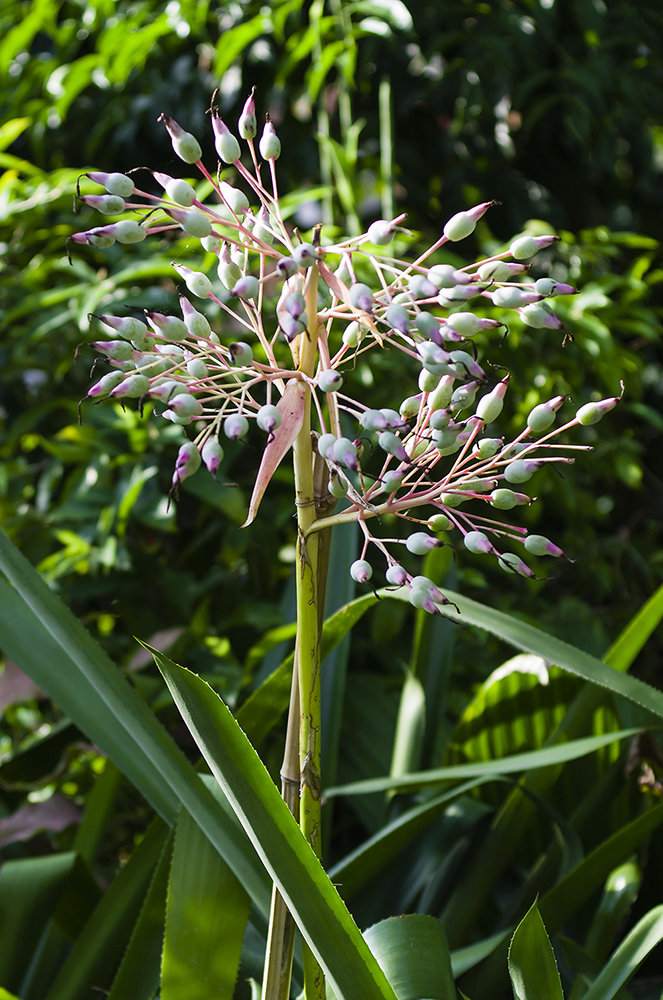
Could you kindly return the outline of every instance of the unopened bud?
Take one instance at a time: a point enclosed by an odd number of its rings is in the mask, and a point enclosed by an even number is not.
[[[594,402],[587,403],[580,407],[576,414],[576,418],[581,425],[586,426],[592,425],[600,421],[604,415],[615,407],[623,395],[624,387],[622,382],[622,392],[619,397],[613,397]]]
[[[458,241],[470,235],[475,230],[478,220],[482,217],[493,202],[487,202],[479,205],[470,210],[458,213],[448,220],[443,230],[444,236],[451,241]]]
[[[125,209],[125,202],[123,198],[116,195],[107,194],[105,195],[89,195],[81,196],[80,200],[89,207],[93,208],[103,214],[108,215],[117,215],[122,213]]]
[[[539,329],[547,328],[552,329],[560,329],[564,326],[561,320],[544,301],[528,305],[518,311],[522,320],[529,326]]]
[[[549,555],[555,557],[560,557],[564,555],[564,551],[544,536],[535,534],[526,536],[524,543],[524,547],[530,553],[539,556]]]
[[[231,440],[235,441],[241,439],[247,434],[249,427],[249,423],[246,417],[240,414],[232,414],[225,419],[223,425],[224,434]]]
[[[179,449],[175,464],[175,468],[172,479],[173,486],[175,486],[195,473],[201,465],[201,456],[196,446],[191,442],[187,440]]]
[[[401,565],[395,563],[390,565],[386,571],[385,576],[389,584],[400,587],[406,583],[407,579],[407,573]]]
[[[541,466],[541,461],[524,459],[517,459],[505,467],[504,472],[504,478],[509,482],[513,484],[518,484],[528,481],[531,477]]]
[[[109,395],[111,391],[123,381],[126,375],[121,371],[113,371],[106,374],[88,390],[87,396],[92,399],[103,398]]]
[[[250,365],[253,360],[253,352],[250,346],[243,342],[235,342],[230,345],[229,349],[231,361],[234,365],[242,367]]]
[[[355,581],[362,584],[367,582],[371,579],[373,571],[369,562],[362,559],[360,559],[353,562],[350,568],[350,575]]]
[[[373,307],[373,293],[369,286],[360,282],[358,282],[351,285],[349,292],[350,300],[354,307],[370,313]]]
[[[463,540],[465,546],[470,552],[484,554],[492,552],[493,548],[492,544],[487,536],[481,531],[474,530],[466,533]]]
[[[109,194],[115,195],[125,199],[131,196],[135,189],[134,183],[131,178],[121,173],[90,172],[85,175],[91,180],[103,186]]]
[[[439,540],[424,532],[415,532],[406,538],[406,547],[409,552],[416,555],[424,555],[441,544]]]
[[[340,373],[332,369],[327,369],[322,371],[318,377],[317,382],[318,387],[322,392],[329,393],[338,391],[343,386],[343,378]]]
[[[517,493],[509,489],[504,488],[500,488],[492,491],[490,495],[490,504],[497,509],[506,510],[510,510],[517,506],[525,505],[530,503],[530,499],[527,495]]]
[[[530,430],[534,433],[541,433],[553,424],[555,419],[555,415],[561,406],[564,400],[564,396],[557,396],[552,399],[536,406],[531,410],[527,418],[527,424]]]
[[[494,305],[504,308],[519,308],[538,301],[543,297],[530,289],[526,289],[513,286],[502,286],[490,293],[490,298]]]
[[[392,242],[396,229],[391,222],[384,220],[375,220],[368,228],[367,233],[368,241],[376,245],[385,245]]]
[[[281,143],[277,135],[274,127],[272,123],[268,118],[265,124],[261,138],[259,142],[259,149],[261,157],[265,160],[275,160],[279,158],[281,151]]]
[[[202,272],[193,270],[187,266],[176,263],[172,264],[177,272],[184,280],[189,291],[196,296],[203,298],[209,297],[212,293],[212,285],[210,279]]]
[[[282,417],[281,413],[275,405],[269,404],[265,404],[259,410],[256,417],[256,423],[261,429],[270,434],[279,427],[282,421]]]
[[[258,295],[260,286],[257,278],[251,275],[247,275],[242,277],[236,282],[232,288],[232,295],[245,300],[256,299]]]
[[[524,577],[533,578],[535,574],[522,560],[519,556],[511,552],[499,554],[498,558],[501,568],[508,572],[515,572]]]
[[[403,334],[409,333],[410,325],[410,317],[406,309],[398,303],[392,302],[387,309],[384,316],[385,321],[395,330]]]
[[[113,398],[138,398],[145,395],[149,388],[149,380],[145,375],[139,374],[133,374],[126,378],[113,388],[109,395]]]
[[[192,164],[200,161],[202,156],[202,150],[197,140],[192,134],[187,132],[173,119],[162,114],[158,120],[163,122],[170,136],[174,151],[184,162]]]
[[[238,130],[240,137],[246,140],[254,138],[257,133],[257,122],[255,109],[254,94],[255,88],[253,88],[244,105],[242,112],[238,121]]]
[[[317,259],[315,247],[309,243],[303,243],[294,247],[292,255],[298,267],[307,268],[311,266]]]
[[[334,442],[331,453],[333,460],[355,472],[357,468],[357,450],[355,444],[349,439],[345,437],[340,437]]]
[[[241,154],[239,143],[237,139],[232,134],[216,111],[212,114],[212,125],[215,138],[215,147],[218,155],[221,160],[226,163],[232,163],[239,159]]]
[[[213,437],[209,437],[205,442],[201,450],[201,458],[207,469],[211,474],[216,474],[224,455],[224,451],[217,438]]]
[[[176,342],[185,339],[188,335],[188,330],[183,320],[176,317],[157,312],[145,313],[149,323],[158,335],[167,340]]]
[[[555,242],[559,241],[559,237],[552,235],[541,236],[535,237],[526,235],[515,240],[510,244],[509,251],[512,257],[517,260],[523,260],[528,259],[535,255],[539,250],[549,246]]]
[[[493,422],[500,414],[502,410],[504,397],[507,389],[509,377],[507,375],[505,379],[498,383],[492,391],[482,397],[476,409],[476,416],[486,424]]]

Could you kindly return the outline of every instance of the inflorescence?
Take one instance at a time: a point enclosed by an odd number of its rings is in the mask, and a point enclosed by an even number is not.
[[[113,338],[93,343],[111,369],[88,390],[89,399],[153,400],[165,420],[193,428],[194,437],[180,446],[173,475],[173,492],[202,465],[215,475],[224,458],[223,440],[243,440],[254,422],[270,443],[282,423],[288,386],[311,391],[319,428],[314,436],[318,455],[327,463],[329,494],[347,503],[342,512],[318,517],[310,531],[356,519],[363,533],[362,552],[350,569],[354,580],[367,584],[374,570],[366,557],[372,546],[384,559],[388,584],[407,587],[412,605],[435,613],[447,599],[428,578],[410,574],[394,551],[424,555],[450,533],[470,551],[494,556],[505,571],[535,576],[522,555],[562,557],[562,550],[543,536],[495,518],[493,514],[533,502],[524,486],[542,465],[568,463],[580,445],[559,444],[558,435],[577,425],[594,424],[617,403],[619,396],[585,404],[559,426],[555,419],[566,398],[557,396],[532,408],[521,432],[508,443],[494,432],[509,385],[508,373],[497,381],[479,361],[473,339],[480,330],[506,330],[504,319],[474,315],[469,302],[515,311],[529,327],[563,330],[562,323],[548,303],[556,295],[573,295],[574,289],[549,277],[530,278],[529,261],[541,249],[557,241],[555,236],[521,236],[505,252],[461,268],[434,262],[438,248],[469,236],[492,203],[487,202],[453,216],[430,248],[410,262],[390,257],[385,250],[400,230],[404,217],[374,221],[362,235],[325,245],[317,229],[310,243],[289,230],[282,218],[275,166],[282,147],[269,118],[256,148],[257,124],[252,93],[239,119],[238,131],[248,148],[251,170],[240,160],[240,144],[213,107],[211,120],[220,164],[216,179],[204,168],[200,143],[172,119],[161,115],[177,156],[196,167],[215,197],[212,205],[202,202],[190,182],[149,170],[162,192],[156,195],[137,187],[136,174],[92,172],[86,175],[107,193],[79,196],[79,201],[113,217],[131,212],[135,216],[72,235],[71,241],[100,248],[140,242],[151,234],[182,231],[216,256],[218,281],[179,262],[172,265],[188,292],[180,296],[181,317],[146,311],[143,317],[107,315],[95,317]],[[370,409],[345,388],[359,357],[374,348],[398,350],[418,389],[396,408]],[[407,537],[384,539],[370,530],[388,513],[416,528]],[[317,339],[317,370],[309,375],[298,367],[303,337]],[[209,299],[221,309],[229,334],[214,329],[197,304]],[[311,318],[304,292],[310,267],[319,273],[317,313]],[[234,184],[220,178],[222,164],[233,167]],[[259,157],[268,165],[269,181],[263,182]],[[472,512],[460,508],[472,500]]]

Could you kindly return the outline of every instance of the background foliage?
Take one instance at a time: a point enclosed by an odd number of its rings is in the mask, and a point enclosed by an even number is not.
[[[91,360],[88,314],[124,305],[164,309],[175,297],[170,260],[191,248],[155,242],[126,251],[76,251],[67,262],[66,236],[92,223],[71,213],[76,179],[84,169],[122,170],[145,164],[175,173],[181,168],[156,117],[166,111],[199,136],[213,163],[206,109],[217,86],[222,114],[233,122],[250,87],[256,84],[258,106],[274,119],[284,146],[280,177],[296,224],[306,228],[321,218],[353,227],[402,208],[423,240],[438,233],[447,216],[479,200],[497,199],[472,248],[488,254],[518,230],[557,231],[563,240],[535,266],[579,287],[562,314],[574,343],[513,328],[502,352],[521,394],[512,399],[521,415],[552,394],[570,392],[579,400],[615,394],[623,377],[627,392],[620,407],[586,439],[597,449],[544,491],[548,500],[526,516],[578,561],[550,581],[503,586],[503,575],[471,557],[436,568],[460,590],[517,614],[600,655],[663,577],[660,343],[663,193],[663,17],[656,4],[567,0],[487,3],[360,0],[245,2],[59,2],[5,2],[0,10],[0,312],[0,524],[134,681],[141,694],[187,744],[160,681],[131,636],[149,640],[168,627],[157,644],[213,682],[231,706],[239,705],[286,653],[284,633],[256,647],[266,630],[292,620],[290,486],[285,475],[270,488],[270,517],[240,531],[258,453],[229,453],[228,487],[197,477],[187,482],[178,507],[168,503],[169,472],[180,438],[127,408],[83,405],[80,424],[77,405],[88,389]],[[339,781],[370,774],[389,772],[404,673],[444,650],[428,682],[438,693],[438,717],[427,722],[424,760],[439,763],[455,725],[460,754],[481,684],[506,655],[502,644],[485,634],[447,626],[430,635],[407,607],[378,605],[355,632],[348,677],[329,668],[331,705],[346,686],[345,714],[334,723],[339,746],[372,715],[371,743],[339,756]],[[84,807],[104,762],[58,709],[6,669],[1,679],[6,723],[2,737],[1,810],[10,818],[24,805],[55,800],[56,819],[28,821],[24,837],[8,840],[7,858],[38,857],[72,846],[71,811]],[[114,817],[100,841],[96,864],[109,877],[143,831],[150,811],[129,784],[119,782]],[[337,816],[331,858],[341,857],[389,815],[389,802],[368,799]],[[339,544],[329,606],[351,597],[346,575],[356,541],[348,531]],[[377,366],[364,372],[367,396],[398,383],[398,372]],[[656,683],[661,639],[652,641],[637,662],[637,673]],[[278,767],[279,737],[262,745],[267,762]],[[477,802],[472,824],[496,803],[488,796]]]

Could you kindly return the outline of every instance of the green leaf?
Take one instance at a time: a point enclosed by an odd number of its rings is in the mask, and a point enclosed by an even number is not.
[[[663,939],[663,906],[659,905],[648,912],[627,935],[612,955],[595,981],[585,994],[583,1000],[611,1000],[634,973],[639,965],[647,956]]]
[[[393,988],[398,1000],[419,1000],[422,996],[434,1000],[455,1000],[456,993],[452,972],[448,946],[442,925],[438,919],[422,914],[412,914],[404,916],[388,918],[367,929],[364,936]]]
[[[166,925],[162,963],[161,986],[161,1000],[210,1000],[232,996],[238,971],[242,943],[249,914],[250,898],[230,869],[187,813],[181,810],[177,823],[168,891]]]
[[[504,757],[498,760],[488,760],[427,770],[395,778],[389,777],[359,781],[326,789],[324,794],[328,798],[339,795],[362,795],[396,789],[409,791],[432,786],[445,782],[490,775],[501,775],[524,771],[534,768],[551,766],[586,756],[615,741],[633,737],[640,729],[627,729],[611,733],[569,741],[565,743]]]
[[[172,739],[105,653],[2,532],[0,535],[0,567],[15,586],[16,591],[0,578],[0,636],[4,650],[113,761],[158,812],[172,825],[180,803],[184,805],[240,879],[266,923],[271,888],[239,824],[221,808]]]
[[[183,718],[251,840],[266,869],[277,885],[302,934],[325,971],[338,995],[346,1000],[359,995],[366,1000],[393,1000],[393,992],[337,892],[305,839],[265,768],[228,709],[212,689],[196,675],[174,663],[158,651],[151,650]]]
[[[560,978],[552,947],[535,901],[518,926],[511,941],[508,957],[508,964],[515,1000],[564,1000]]]

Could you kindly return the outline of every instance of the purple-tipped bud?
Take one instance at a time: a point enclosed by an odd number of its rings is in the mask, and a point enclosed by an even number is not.
[[[504,468],[504,478],[509,482],[513,484],[518,484],[528,481],[534,473],[540,468],[542,463],[540,460],[524,459],[516,459]]]
[[[526,271],[527,266],[523,264],[506,262],[501,260],[487,261],[479,267],[477,273],[480,280],[484,282],[497,282],[508,281],[513,277]]]
[[[438,319],[430,313],[426,312],[421,312],[417,314],[415,322],[418,332],[423,336],[437,342],[441,339],[439,334],[440,328],[440,323]]]
[[[470,235],[475,230],[478,220],[482,217],[493,202],[485,202],[467,211],[460,212],[450,218],[444,227],[443,232],[448,241],[458,241]]]
[[[202,155],[202,150],[197,140],[192,134],[187,132],[173,119],[162,114],[158,120],[163,122],[170,136],[173,148],[177,156],[185,162],[190,164],[200,162]]]
[[[374,409],[368,409],[359,416],[359,423],[364,430],[371,431],[379,431],[386,430],[389,423],[387,418],[380,410]]]
[[[355,581],[362,584],[366,583],[371,579],[373,571],[369,562],[362,559],[360,559],[353,562],[350,568],[350,575]]]
[[[371,313],[373,306],[373,293],[369,286],[360,282],[358,282],[351,285],[349,293],[351,303],[356,308]]]
[[[391,431],[384,431],[379,435],[378,442],[380,448],[387,453],[396,457],[399,461],[409,463],[410,458],[399,437]]]
[[[185,265],[174,263],[172,265],[177,272],[184,280],[189,291],[193,294],[199,297],[206,298],[212,294],[212,285],[209,278],[202,272],[193,270]]]
[[[416,555],[424,555],[441,544],[438,539],[424,532],[415,532],[406,539],[406,547],[409,552]]]
[[[103,186],[109,194],[118,196],[125,199],[131,196],[135,189],[133,181],[127,176],[121,173],[90,172],[85,175],[91,180]]]
[[[410,317],[407,311],[404,307],[397,303],[392,302],[387,309],[384,316],[385,321],[395,330],[403,334],[408,333],[411,324]]]
[[[368,241],[376,245],[386,245],[392,241],[397,228],[390,222],[386,220],[375,220],[368,228],[367,233]]]
[[[527,424],[530,430],[534,433],[541,433],[553,424],[555,419],[555,415],[561,406],[564,400],[564,396],[559,395],[544,403],[535,406],[530,412],[527,418]]]
[[[407,578],[407,573],[401,565],[395,563],[390,565],[386,571],[385,576],[389,584],[399,587],[405,585]]]
[[[291,257],[283,257],[276,263],[276,268],[285,279],[289,278],[297,272],[298,266],[295,260]]]
[[[198,416],[202,413],[203,407],[199,400],[184,391],[174,396],[169,400],[169,407],[178,417],[193,417]]]
[[[434,375],[440,376],[448,373],[450,364],[450,354],[437,344],[432,341],[423,341],[417,345],[417,352],[421,359],[423,367],[429,372]]]
[[[260,286],[258,279],[251,275],[247,275],[240,278],[234,285],[232,289],[232,295],[244,300],[257,299]]]
[[[390,408],[382,407],[380,411],[387,421],[387,428],[393,430],[407,430],[407,425],[398,411]]]
[[[423,610],[430,614],[440,614],[435,602],[426,589],[422,587],[416,587],[409,590],[408,599],[411,605],[420,610]]]
[[[385,472],[381,481],[382,489],[385,493],[390,494],[396,492],[402,486],[405,475],[405,471],[390,470]]]
[[[72,234],[69,238],[73,242],[92,246],[98,249],[105,249],[113,245],[116,241],[116,237],[108,231],[110,227],[99,227],[91,230]]]
[[[418,413],[421,405],[422,394],[408,397],[402,401],[399,407],[399,412],[404,421],[414,418]]]
[[[81,196],[80,199],[86,205],[93,208],[103,214],[110,215],[117,215],[122,213],[125,209],[125,201],[121,196],[107,194],[105,195],[89,195]]]
[[[491,505],[497,509],[506,510],[510,510],[517,506],[525,505],[530,503],[530,499],[527,495],[518,493],[506,488],[499,488],[492,491],[489,498]]]
[[[138,398],[144,396],[147,392],[149,388],[149,380],[145,375],[139,374],[130,375],[113,388],[110,393],[111,398]]]
[[[186,363],[186,369],[188,374],[194,379],[199,381],[207,378],[209,374],[209,368],[205,361],[199,357],[195,357],[189,359]]]
[[[128,361],[133,358],[134,350],[133,346],[127,341],[123,340],[113,340],[111,341],[99,341],[93,342],[92,346],[99,352],[114,360],[121,361]]]
[[[526,235],[515,240],[510,244],[509,251],[512,257],[517,260],[523,260],[528,259],[535,255],[538,251],[549,246],[555,242],[559,241],[559,237],[552,235],[541,236],[535,237]]]
[[[238,131],[242,139],[246,140],[253,139],[257,133],[257,122],[254,98],[255,86],[244,104],[242,112],[238,121]]]
[[[212,232],[211,222],[208,217],[196,209],[183,209],[167,208],[166,212],[181,228],[185,232],[189,235],[200,239],[210,236]]]
[[[550,329],[560,329],[564,326],[561,320],[544,301],[528,305],[523,308],[519,309],[519,314],[522,320],[529,326],[539,329],[547,328]]]
[[[461,350],[455,350],[450,353],[451,368],[453,372],[462,377],[468,376],[475,379],[485,379],[486,375],[483,369],[470,354]]]
[[[269,404],[264,404],[258,411],[256,418],[256,423],[261,429],[270,434],[279,427],[282,421],[282,416],[280,411],[275,405]]]
[[[458,387],[454,392],[451,399],[451,407],[456,410],[464,409],[473,403],[478,389],[479,383],[475,381],[471,381]]]
[[[432,283],[427,276],[420,274],[414,274],[408,280],[408,291],[411,297],[418,301],[432,299],[437,295],[438,290],[437,286]]]
[[[474,530],[466,533],[463,540],[465,546],[470,552],[480,554],[486,554],[493,551],[493,546],[488,537],[481,531]]]
[[[535,574],[522,560],[519,556],[511,552],[499,554],[498,558],[501,568],[508,572],[515,572],[523,577],[534,578]]]
[[[284,307],[291,317],[296,320],[300,318],[306,311],[306,301],[304,295],[298,291],[294,291],[287,296],[284,302]]]
[[[288,343],[292,343],[295,338],[306,330],[306,325],[304,321],[300,319],[295,319],[286,312],[280,316],[280,327]]]
[[[196,199],[196,195],[192,186],[183,179],[173,178],[168,175],[154,172],[154,177],[164,189],[167,197],[177,204],[186,208],[191,207]]]
[[[438,264],[430,268],[428,272],[428,278],[435,286],[437,290],[453,288],[458,285],[469,284],[472,280],[472,276],[463,271],[455,269],[452,265],[446,264]]]
[[[530,553],[539,556],[549,555],[555,557],[560,557],[564,556],[564,551],[544,536],[535,534],[526,536],[524,543],[524,547]]]
[[[179,449],[175,464],[175,468],[172,479],[174,487],[195,473],[201,465],[201,456],[196,446],[191,442],[187,440]]]
[[[224,286],[229,290],[239,281],[242,276],[241,269],[231,258],[227,243],[224,243],[221,249],[217,270],[218,277]]]
[[[223,425],[223,433],[231,440],[236,441],[243,438],[247,434],[249,427],[249,423],[246,417],[240,414],[232,414],[225,419]]]
[[[354,443],[349,439],[345,437],[339,437],[334,443],[331,451],[331,455],[334,461],[353,471],[357,471],[357,449]]]
[[[343,386],[343,378],[341,374],[335,370],[331,369],[326,369],[319,374],[317,381],[318,388],[323,392],[330,393],[338,391]]]
[[[526,289],[513,286],[502,286],[490,293],[490,298],[494,305],[504,308],[519,308],[540,301],[542,296],[530,289]]]
[[[443,531],[448,531],[453,527],[452,523],[448,516],[443,514],[436,514],[429,517],[428,524],[429,529],[437,533]]]
[[[279,158],[281,151],[281,143],[277,135],[273,124],[268,118],[265,124],[261,138],[259,142],[259,149],[261,157],[265,160],[275,160]]]
[[[188,331],[184,321],[177,317],[171,316],[157,312],[146,313],[146,317],[150,325],[159,336],[167,340],[176,342],[185,339],[188,335]]]
[[[212,114],[212,125],[215,138],[215,145],[216,151],[220,159],[226,163],[232,163],[239,159],[241,154],[239,143],[237,139],[232,134],[216,111]]]
[[[217,438],[213,437],[209,437],[205,442],[202,448],[201,453],[202,461],[209,472],[215,475],[219,467],[224,455],[224,451]]]
[[[180,304],[182,311],[184,324],[191,335],[209,340],[212,331],[208,320],[202,313],[198,312],[188,300],[184,296],[180,296]]]
[[[119,371],[113,371],[106,374],[88,390],[87,396],[93,399],[105,397],[124,380],[125,376],[123,372]]]
[[[231,362],[235,365],[242,367],[250,365],[253,360],[253,352],[250,345],[243,342],[235,342],[230,345],[229,349]]]
[[[619,397],[614,397],[608,398],[595,402],[588,403],[579,408],[576,414],[576,418],[581,425],[586,426],[593,425],[600,421],[605,414],[613,409],[620,400],[623,394],[624,388],[622,383],[622,392]]]
[[[308,268],[317,260],[317,256],[315,248],[311,243],[303,243],[294,247],[292,255],[294,260],[299,267],[304,268]]]
[[[507,375],[503,380],[496,385],[492,391],[481,398],[476,410],[476,416],[486,424],[490,423],[496,419],[500,414],[502,410],[504,397],[506,393],[509,379]]]
[[[559,282],[550,277],[541,277],[534,282],[534,290],[538,293],[545,296],[550,296],[576,294],[576,289],[572,285]]]
[[[488,459],[494,457],[502,446],[502,439],[494,438],[482,438],[478,443],[477,450],[481,459]]]
[[[153,383],[150,388],[147,394],[150,398],[154,398],[163,402],[168,403],[171,398],[182,390],[182,383],[172,379],[166,379]]]
[[[337,439],[335,435],[330,433],[326,433],[319,436],[317,444],[318,453],[325,459],[333,459],[333,448]]]

